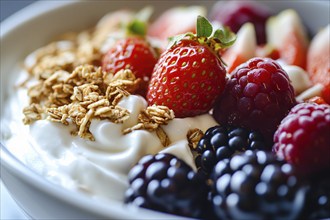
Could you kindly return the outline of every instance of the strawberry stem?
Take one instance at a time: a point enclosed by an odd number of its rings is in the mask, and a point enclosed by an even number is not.
[[[216,54],[220,49],[224,49],[229,47],[233,45],[236,40],[236,34],[231,31],[229,27],[221,27],[213,32],[213,28],[211,23],[204,17],[199,15],[197,18],[196,27],[196,34],[194,34],[190,32],[171,37],[169,42],[168,48],[172,47],[175,44],[181,40],[188,37],[189,39],[193,39],[198,41],[201,44],[206,44],[213,50],[214,50]]]

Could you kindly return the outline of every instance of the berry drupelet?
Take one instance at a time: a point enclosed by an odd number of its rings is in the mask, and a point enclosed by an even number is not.
[[[215,126],[210,128],[209,128],[199,142],[196,149],[197,155],[195,162],[198,169],[201,174],[208,176],[217,162],[226,158],[230,158],[237,152],[248,150],[248,149],[253,150],[259,149],[260,150],[271,150],[271,146],[266,144],[263,137],[260,133],[255,131],[251,131],[247,129],[236,127]]]
[[[300,185],[293,166],[278,159],[271,153],[263,151],[252,151],[248,150],[229,159],[225,159],[217,163],[211,177],[213,181],[212,187],[211,198],[216,215],[221,219],[297,219],[303,210],[307,189],[304,185]]]
[[[326,176],[321,176],[317,178],[313,179],[313,180],[310,185],[311,185],[308,196],[308,198],[305,208],[306,206],[306,211],[304,214],[305,217],[308,217],[308,219],[329,219],[330,217],[330,176],[328,175]]]
[[[183,161],[170,154],[164,154],[160,153],[155,155],[148,155],[143,157],[130,171],[128,175],[130,185],[125,195],[125,202],[146,208],[179,215],[191,217],[201,217],[204,207],[207,203],[207,191],[205,181]]]

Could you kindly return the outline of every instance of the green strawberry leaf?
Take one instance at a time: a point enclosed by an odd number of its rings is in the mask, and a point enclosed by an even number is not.
[[[197,25],[196,29],[197,33],[197,37],[207,37],[211,36],[212,32],[213,32],[213,28],[210,22],[204,17],[199,15],[197,18]]]
[[[230,46],[233,45],[236,40],[236,35],[231,31],[229,27],[223,27],[219,29],[218,29],[214,32],[213,37],[220,41],[219,43],[221,44],[222,48],[225,48]]]

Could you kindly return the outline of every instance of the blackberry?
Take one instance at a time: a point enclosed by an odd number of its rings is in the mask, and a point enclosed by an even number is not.
[[[217,163],[212,174],[212,189],[210,198],[213,205],[214,211],[217,216],[222,219],[297,219],[303,210],[307,188],[304,184],[300,182],[298,177],[295,173],[294,167],[284,161],[277,159],[272,153],[263,151],[253,151],[249,150],[236,155],[229,159],[225,159]]]
[[[328,176],[315,178],[311,184],[310,190],[308,195],[308,199],[306,205],[306,210],[308,210],[304,214],[305,218],[307,215],[309,219],[329,219],[330,217],[330,175],[326,175]]]
[[[259,149],[260,150],[271,150],[271,145],[268,145],[264,140],[263,136],[258,132],[245,129],[237,127],[214,126],[214,127],[209,128],[199,142],[196,149],[197,153],[195,160],[196,165],[200,173],[204,175],[209,176],[216,163],[222,159],[229,158],[237,152],[248,150],[248,149],[253,150]]]
[[[207,202],[207,190],[205,180],[202,178],[195,172],[183,161],[170,154],[159,153],[155,155],[148,155],[143,157],[130,171],[128,175],[130,185],[125,194],[125,202],[134,204],[138,206],[163,212],[190,217],[201,217]]]

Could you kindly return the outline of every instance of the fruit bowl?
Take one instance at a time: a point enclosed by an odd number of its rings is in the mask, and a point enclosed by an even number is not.
[[[48,180],[21,162],[18,155],[14,155],[7,147],[6,141],[8,137],[7,128],[12,126],[9,121],[3,120],[7,99],[15,92],[14,85],[19,72],[21,62],[33,51],[48,43],[60,34],[72,31],[80,31],[94,26],[106,13],[125,8],[129,8],[136,11],[140,10],[145,6],[152,6],[156,15],[174,6],[185,5],[196,5],[196,1],[162,1],[158,2],[152,1],[99,1],[95,2],[89,1],[40,1],[31,5],[5,20],[1,24],[1,133],[1,179],[13,197],[26,213],[33,219],[102,219],[185,219],[177,216],[126,205],[116,200],[104,200],[88,195],[61,187]],[[261,1],[260,4],[268,5],[276,13],[288,8],[293,8],[298,12],[307,28],[312,35],[329,23],[328,14],[329,3],[322,1],[305,1],[299,2],[279,1]],[[210,10],[215,1],[203,1],[201,4]],[[19,154],[24,154],[24,146],[28,143],[22,142],[17,147],[22,149]]]

